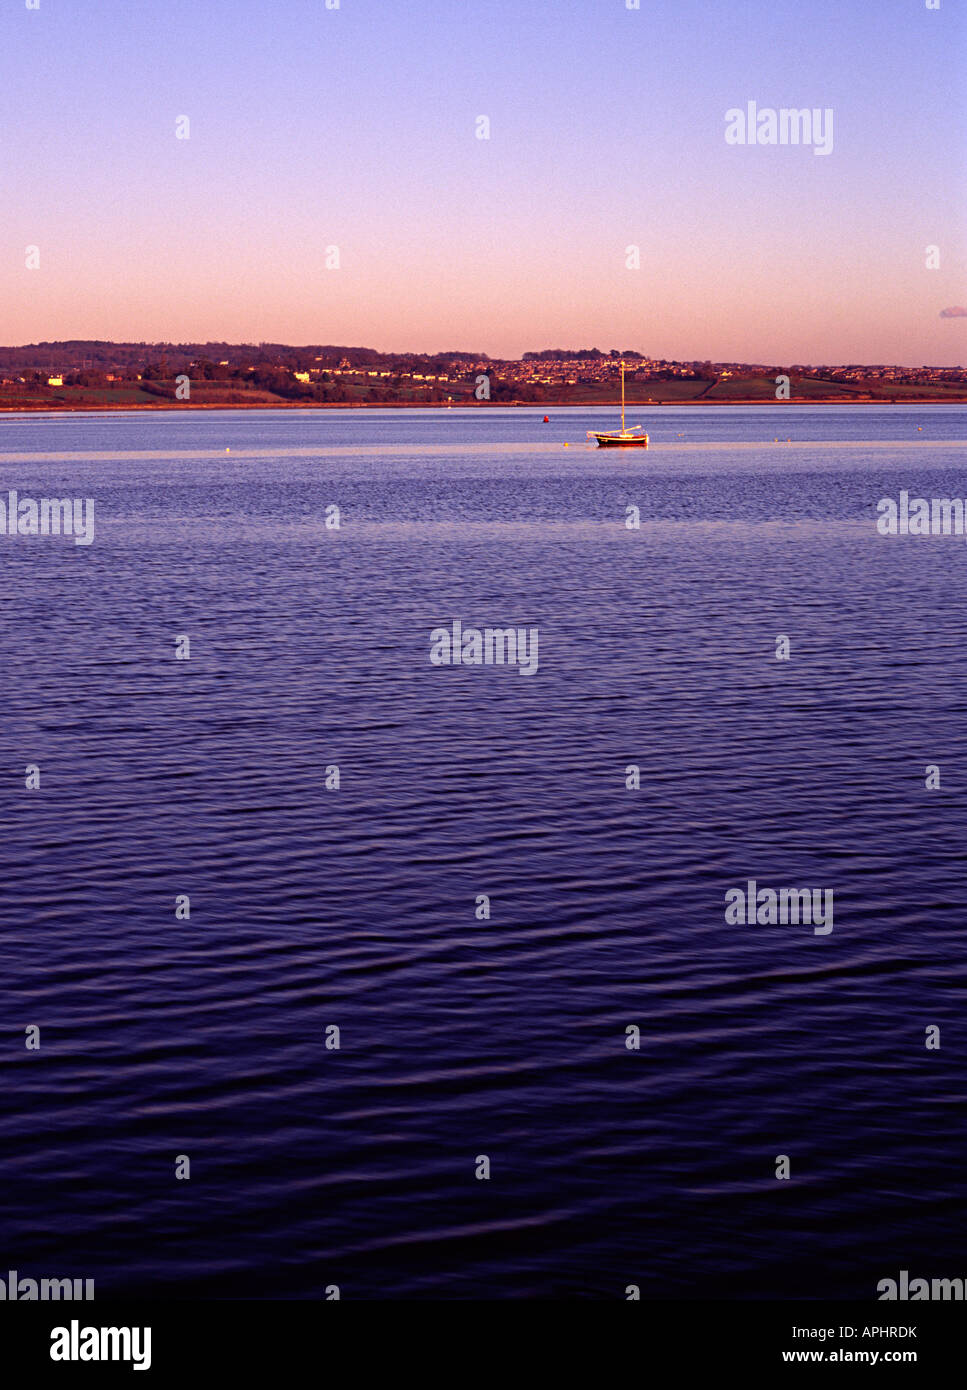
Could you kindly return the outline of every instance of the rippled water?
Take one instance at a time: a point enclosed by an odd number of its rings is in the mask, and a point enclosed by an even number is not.
[[[584,433],[614,413],[505,410],[216,413],[0,418],[0,495],[94,497],[95,543],[2,536],[2,688],[0,1270],[94,1278],[98,1295],[321,1297],[335,1283],[345,1298],[619,1297],[635,1282],[644,1297],[874,1297],[881,1277],[966,1275],[963,1117],[967,1070],[967,631],[963,538],[881,538],[873,524],[879,497],[967,495],[967,427],[959,407],[655,409],[648,454],[588,450]],[[457,617],[466,625],[538,627],[539,671],[430,665],[429,632]],[[723,895],[745,882],[835,890],[835,930],[727,924]],[[191,661],[174,659],[178,634],[191,636]],[[41,766],[40,790],[23,788],[29,763]],[[791,660],[775,660],[777,634],[791,638]],[[180,893],[191,894],[190,922],[173,914]],[[925,789],[926,765],[940,765],[941,788]],[[477,895],[490,895],[491,919],[476,920]],[[27,1026],[41,1027],[40,1051],[24,1047]],[[191,1157],[191,1181],[174,1179],[181,1154]]]

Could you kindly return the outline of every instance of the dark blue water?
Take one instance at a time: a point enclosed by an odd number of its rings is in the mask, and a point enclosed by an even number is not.
[[[958,407],[657,408],[649,453],[588,450],[583,436],[614,414],[529,410],[210,413],[0,419],[0,495],[94,497],[95,542],[1,536],[0,1271],[94,1278],[97,1294],[229,1297],[443,1298],[620,1297],[633,1282],[644,1297],[875,1297],[880,1278],[965,1276],[967,1043],[967,543],[961,538],[882,538],[873,524],[880,497],[967,495],[967,425]],[[538,627],[539,671],[429,664],[429,631],[457,618],[468,625]],[[747,882],[834,890],[835,930],[726,923],[725,892]],[[191,920],[175,920],[175,897],[188,893]],[[41,788],[25,790],[26,765],[41,766]],[[190,635],[191,660],[175,660],[178,635]],[[175,1179],[177,1156],[190,1156],[190,1181]],[[925,789],[926,765],[940,766],[940,788]]]

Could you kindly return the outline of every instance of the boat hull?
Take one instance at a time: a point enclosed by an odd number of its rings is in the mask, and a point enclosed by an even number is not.
[[[601,433],[593,432],[599,447],[617,447],[621,448],[634,447],[647,448],[649,444],[649,436],[644,434]]]

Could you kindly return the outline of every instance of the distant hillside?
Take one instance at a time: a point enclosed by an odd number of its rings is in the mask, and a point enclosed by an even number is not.
[[[455,361],[479,362],[489,360],[486,355],[458,350],[432,354],[387,354],[368,347],[336,345],[315,345],[297,346],[265,342],[259,344],[139,342],[116,343],[98,340],[72,340],[63,342],[44,342],[21,346],[0,346],[0,373],[18,373],[27,370],[61,371],[130,369],[139,370],[150,364],[164,365],[175,372],[196,362],[242,366],[270,363],[299,369],[310,366],[337,367],[345,359],[353,366],[371,366],[411,362],[424,364],[428,369]]]
[[[812,401],[964,400],[967,396],[967,369],[845,364],[824,366],[665,361],[629,350],[555,349],[528,352],[520,360],[499,360],[460,350],[438,354],[382,353],[372,348],[332,345],[193,343],[114,343],[92,339],[0,348],[0,410],[33,410],[241,406],[492,405],[610,405],[619,399],[620,365],[624,363],[628,404]]]

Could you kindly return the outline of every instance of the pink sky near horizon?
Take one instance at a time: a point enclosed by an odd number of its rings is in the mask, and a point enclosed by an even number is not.
[[[394,7],[344,0],[337,12],[300,0],[283,9],[215,0],[205,8],[98,0],[82,15],[64,0],[44,0],[42,10],[0,13],[4,205],[0,223],[0,340],[9,343],[70,339],[343,343],[396,351],[477,350],[505,358],[543,347],[633,348],[658,357],[784,363],[963,364],[967,319],[940,312],[967,303],[964,15],[909,7],[892,19],[866,0],[851,8],[817,0],[804,30],[801,5],[750,0],[738,13],[713,11],[693,0],[643,13],[591,0],[551,14],[545,4],[498,0],[454,26],[440,0]],[[726,145],[724,112],[754,98],[760,105],[832,108],[834,151]],[[478,114],[490,115],[491,139],[474,138]],[[191,117],[191,139],[174,138],[178,115]],[[627,246],[640,247],[641,270],[625,268]],[[40,247],[40,269],[25,268],[26,246]],[[926,269],[927,246],[940,246],[940,269]],[[339,246],[339,269],[325,269],[328,246]]]

